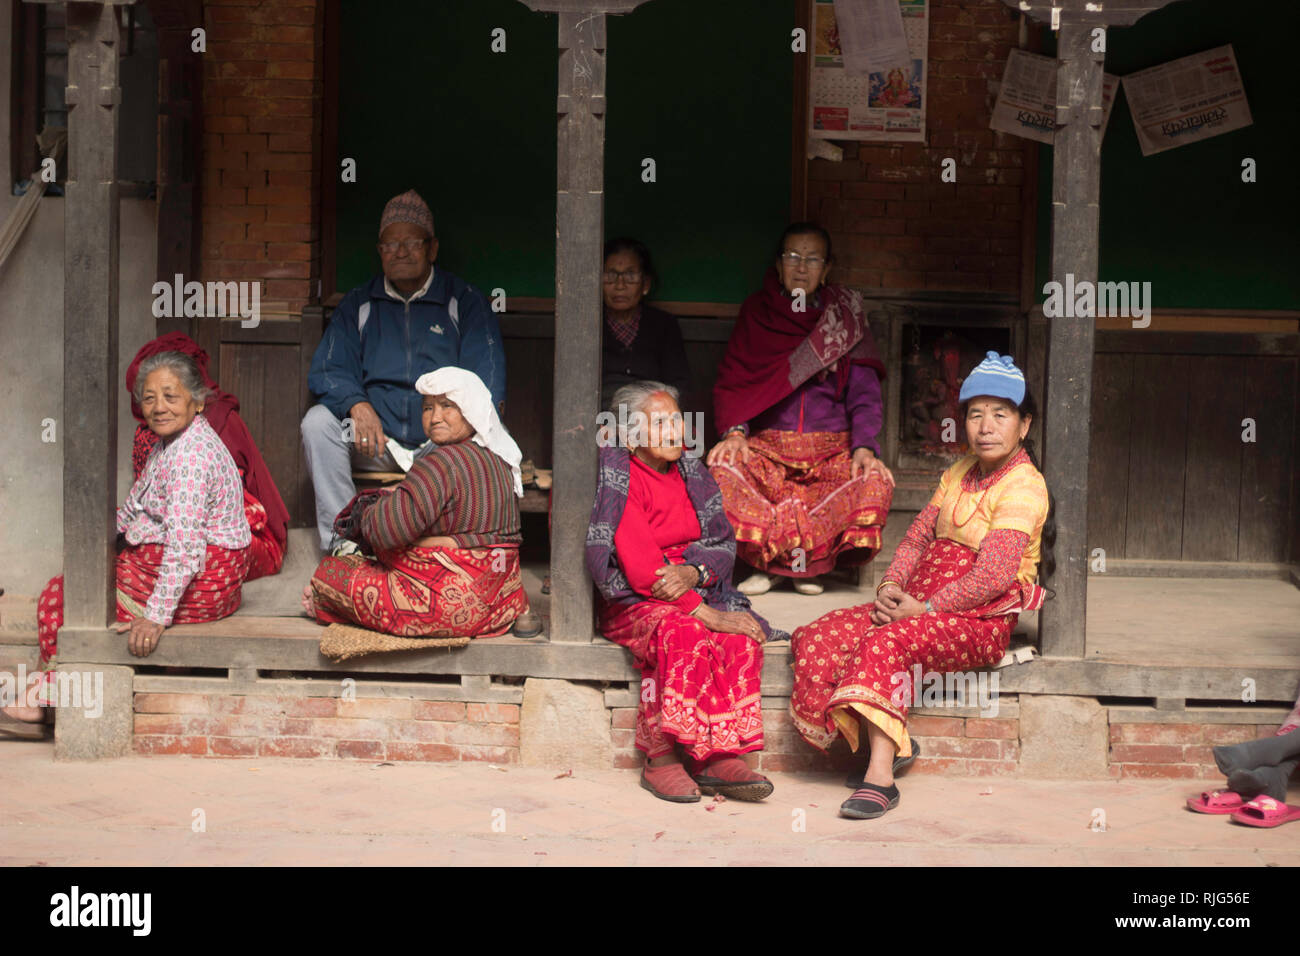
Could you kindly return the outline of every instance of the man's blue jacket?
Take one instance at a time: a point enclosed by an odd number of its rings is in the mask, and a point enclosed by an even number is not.
[[[426,293],[407,302],[387,294],[383,275],[351,291],[338,305],[314,355],[308,379],[309,389],[338,419],[345,419],[356,402],[368,401],[377,411],[385,434],[408,446],[420,446],[426,439],[421,422],[422,397],[413,388],[420,375],[450,364],[475,372],[489,389],[494,405],[505,399],[505,358],[498,324],[481,293],[460,279],[436,267]]]

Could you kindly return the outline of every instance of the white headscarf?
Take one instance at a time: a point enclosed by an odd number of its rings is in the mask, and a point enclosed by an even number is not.
[[[500,457],[511,467],[514,478],[514,489],[517,496],[522,497],[523,493],[520,465],[521,451],[500,420],[487,388],[474,372],[454,366],[445,366],[421,376],[415,383],[416,391],[424,395],[444,395],[458,406],[462,415],[475,430],[471,440]]]

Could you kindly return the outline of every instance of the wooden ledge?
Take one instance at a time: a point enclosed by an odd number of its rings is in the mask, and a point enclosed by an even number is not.
[[[170,627],[156,653],[143,659],[130,656],[123,636],[106,629],[61,629],[59,663],[198,668],[251,672],[267,670],[348,674],[482,675],[639,683],[640,675],[626,649],[599,638],[591,643],[542,642],[506,637],[475,640],[469,647],[375,654],[336,664],[319,653],[320,625],[303,618],[234,617],[213,623]],[[1294,667],[1149,665],[1091,660],[1040,658],[998,670],[998,694],[1032,694],[1239,701],[1244,678],[1254,679],[1258,701],[1291,700],[1295,692]],[[779,642],[766,649],[762,684],[764,696],[788,696],[792,688],[789,643]]]

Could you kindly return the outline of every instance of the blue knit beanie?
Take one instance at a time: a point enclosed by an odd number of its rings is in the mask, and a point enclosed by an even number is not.
[[[1015,365],[1011,356],[1004,356],[994,351],[988,351],[986,357],[965,379],[960,390],[959,401],[964,402],[979,395],[1008,399],[1018,407],[1023,401],[1026,389],[1024,375]]]

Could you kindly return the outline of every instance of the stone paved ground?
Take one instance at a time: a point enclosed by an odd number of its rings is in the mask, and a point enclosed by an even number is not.
[[[134,757],[102,763],[55,763],[51,744],[4,740],[0,742],[0,865],[554,865],[654,864],[1222,866],[1300,864],[1300,822],[1266,832],[1183,810],[1184,798],[1202,784],[1158,781],[1052,781],[904,776],[901,805],[881,820],[860,822],[837,818],[836,809],[847,794],[838,777],[775,773],[776,792],[763,805],[733,802],[669,805],[640,790],[635,771],[579,772],[557,779],[557,770],[459,763],[380,765],[357,761],[239,760]],[[206,832],[193,832],[195,810],[203,810]],[[1105,814],[1106,831],[1089,827],[1097,810]]]

